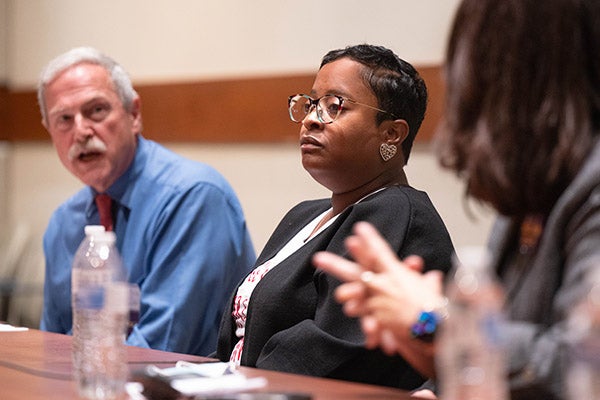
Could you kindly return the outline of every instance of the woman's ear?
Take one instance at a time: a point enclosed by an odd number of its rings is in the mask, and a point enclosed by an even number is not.
[[[399,147],[408,136],[409,132],[409,127],[406,121],[402,119],[397,119],[395,120],[389,120],[385,121],[381,124],[384,129],[384,141],[389,144],[393,144]]]

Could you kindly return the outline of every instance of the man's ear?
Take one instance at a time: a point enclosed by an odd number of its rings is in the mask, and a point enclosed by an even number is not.
[[[401,119],[397,119],[395,120],[388,120],[384,121],[381,125],[384,129],[383,133],[384,135],[384,141],[388,144],[393,144],[399,147],[408,136],[409,132],[409,128],[408,124],[405,120]]]
[[[142,133],[142,128],[141,105],[141,100],[139,96],[136,96],[133,100],[131,105],[130,114],[132,118],[132,128],[133,132],[138,133]]]

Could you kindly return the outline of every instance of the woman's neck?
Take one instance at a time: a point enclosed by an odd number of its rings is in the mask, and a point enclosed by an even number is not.
[[[407,186],[408,182],[406,175],[402,169],[400,173],[396,173],[394,177],[387,178],[384,176],[380,176],[375,179],[349,191],[341,192],[333,192],[331,197],[332,211],[332,216],[339,214],[350,205],[354,204],[366,196],[372,193],[387,187],[400,185]]]

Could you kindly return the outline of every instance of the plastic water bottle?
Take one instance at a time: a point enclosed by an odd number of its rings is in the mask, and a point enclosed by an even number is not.
[[[568,400],[593,399],[600,399],[600,273],[596,272],[591,278],[592,287],[577,307],[573,310],[568,322],[571,346],[569,356],[570,364],[566,376]]]
[[[87,225],[84,229],[85,236],[83,240],[80,244],[74,256],[71,280],[71,297],[72,295],[71,301],[73,316],[73,345],[72,358],[76,383],[79,382],[79,377],[82,363],[81,358],[83,346],[79,340],[81,336],[79,333],[75,334],[76,325],[81,325],[74,322],[76,318],[81,319],[76,311],[77,307],[75,301],[76,292],[77,292],[76,286],[79,286],[79,279],[75,279],[75,263],[77,263],[78,267],[82,264],[81,260],[85,259],[90,251],[90,245],[93,249],[96,234],[105,231],[105,227],[101,225]]]
[[[74,376],[80,396],[89,399],[117,399],[123,396],[125,383],[128,375],[124,342],[129,310],[129,286],[126,281],[122,262],[115,245],[115,232],[104,232],[101,228],[86,228],[86,236],[74,257],[72,272],[73,345],[73,358]]]
[[[508,400],[507,369],[500,330],[503,319],[502,308],[504,300],[504,291],[495,279],[489,265],[489,256],[485,250],[478,248],[465,248],[460,254],[460,260],[455,257],[452,274],[446,290],[448,301],[448,319],[442,324],[437,341],[438,353],[437,366],[441,389],[441,400]]]

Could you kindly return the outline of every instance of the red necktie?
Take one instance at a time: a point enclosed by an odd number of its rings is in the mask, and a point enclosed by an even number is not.
[[[100,217],[100,224],[104,226],[107,231],[113,231],[112,204],[112,199],[106,194],[98,194],[95,198],[96,203]]]

